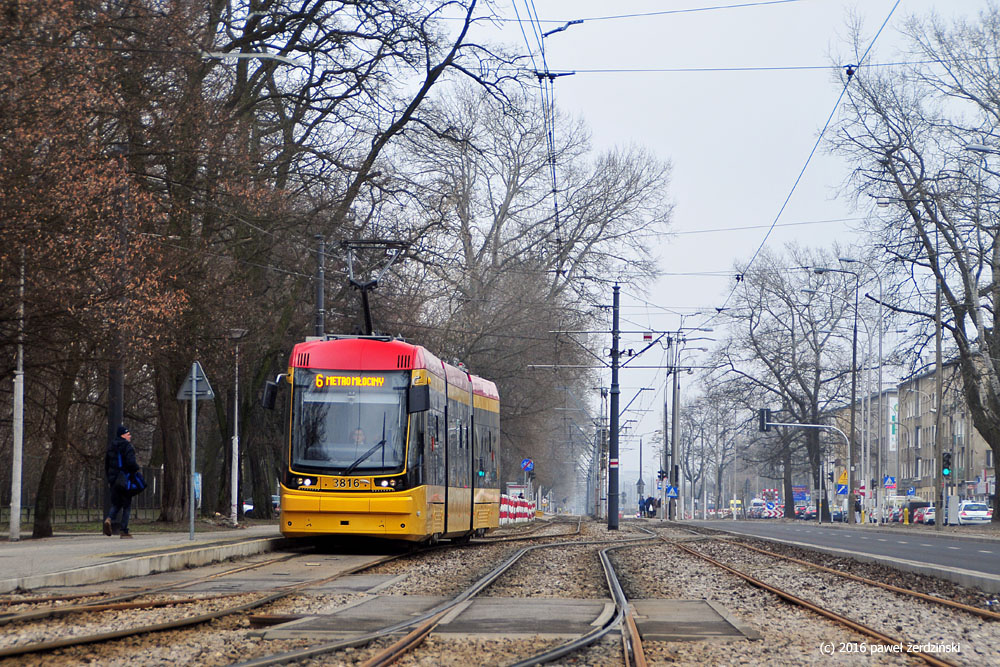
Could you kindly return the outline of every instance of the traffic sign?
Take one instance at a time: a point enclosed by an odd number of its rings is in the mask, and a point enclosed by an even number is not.
[[[767,503],[766,504],[766,509],[771,510],[775,509],[775,506],[773,502],[769,502]]]
[[[838,479],[838,484],[844,485],[848,484],[848,473],[845,468],[841,473]]]
[[[191,370],[185,379],[176,397],[179,400],[192,400],[192,387],[195,387],[195,394],[194,398],[197,400],[211,400],[216,397],[203,370],[198,361],[194,361]]]
[[[666,491],[666,496],[670,498],[678,498],[678,493],[676,486],[667,486]]]
[[[915,487],[911,487],[913,486],[907,488],[906,496],[915,496]]]
[[[847,495],[848,491],[847,490],[847,485],[845,484],[838,484],[836,494],[839,495]]]
[[[521,465],[522,471],[529,472],[533,470],[534,466],[532,459],[528,458],[522,459]]]
[[[895,477],[886,475],[883,480],[884,488],[889,489],[896,489],[896,481]]]

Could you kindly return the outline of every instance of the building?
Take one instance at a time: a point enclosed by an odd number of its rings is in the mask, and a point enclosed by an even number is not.
[[[941,442],[945,452],[951,452],[953,471],[948,482],[948,493],[957,495],[964,499],[987,500],[995,491],[995,463],[992,450],[972,424],[971,414],[967,407],[958,364],[953,362],[944,365],[942,372]],[[935,368],[911,377],[899,384],[900,493],[905,494],[912,489],[911,495],[927,500],[933,500],[938,458],[935,446],[935,437],[938,412]]]

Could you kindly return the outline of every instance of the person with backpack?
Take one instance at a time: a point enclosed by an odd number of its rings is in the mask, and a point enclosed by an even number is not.
[[[123,425],[118,425],[117,430],[117,438],[107,447],[105,465],[111,500],[109,512],[103,523],[103,533],[107,536],[112,536],[112,520],[121,511],[120,534],[122,539],[133,538],[128,528],[131,506],[132,492],[127,488],[129,476],[139,470],[131,440],[131,432]],[[124,481],[120,480],[123,475]]]

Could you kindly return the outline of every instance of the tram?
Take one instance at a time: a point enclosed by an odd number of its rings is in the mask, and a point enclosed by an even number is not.
[[[431,543],[441,538],[466,539],[499,525],[501,493],[499,479],[499,397],[495,384],[442,361],[423,347],[385,336],[327,336],[295,345],[287,372],[265,388],[264,407],[274,407],[278,382],[289,384],[288,427],[280,491],[280,530],[285,536],[352,535]]]

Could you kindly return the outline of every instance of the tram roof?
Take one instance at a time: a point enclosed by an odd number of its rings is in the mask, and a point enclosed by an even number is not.
[[[388,337],[338,337],[311,340],[294,345],[289,365],[298,368],[318,368],[330,370],[357,371],[374,371],[427,369],[436,375],[445,376],[450,384],[466,384],[471,380],[474,393],[496,399],[499,397],[495,384],[443,361],[424,347]]]

